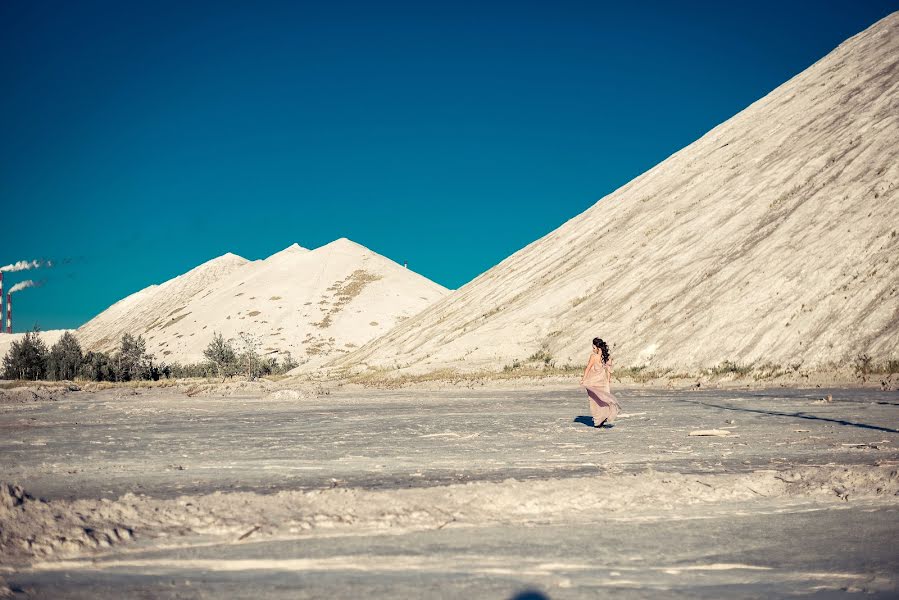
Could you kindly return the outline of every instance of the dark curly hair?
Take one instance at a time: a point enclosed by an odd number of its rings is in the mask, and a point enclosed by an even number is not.
[[[610,353],[608,345],[605,341],[598,337],[593,339],[593,346],[600,349],[602,354],[602,362],[607,364],[610,358]]]

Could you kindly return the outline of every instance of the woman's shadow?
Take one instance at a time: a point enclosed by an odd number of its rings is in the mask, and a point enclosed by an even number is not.
[[[582,424],[592,428],[596,424],[592,416],[576,416],[573,421],[575,423]],[[605,429],[610,429],[614,427],[613,423],[606,423],[601,427]]]
[[[511,600],[549,600],[549,597],[541,592],[540,591],[531,589],[532,590],[525,590],[516,594],[509,599]]]

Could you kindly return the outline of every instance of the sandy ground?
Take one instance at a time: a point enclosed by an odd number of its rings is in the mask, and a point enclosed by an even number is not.
[[[899,556],[892,545],[899,530],[899,393],[866,389],[764,390],[620,390],[624,414],[613,428],[591,428],[585,399],[577,389],[340,391],[316,398],[188,397],[178,390],[71,392],[52,400],[0,404],[0,479],[20,485],[0,489],[0,596],[45,598],[194,597],[312,598],[325,596],[506,598],[533,589],[551,598],[586,598],[612,592],[623,598],[842,596],[895,597],[899,590]],[[690,436],[699,431],[717,430],[717,436]]]

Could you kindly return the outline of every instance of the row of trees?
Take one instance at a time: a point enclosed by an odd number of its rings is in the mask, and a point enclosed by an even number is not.
[[[24,338],[13,342],[3,360],[3,376],[7,379],[50,380],[64,380],[85,379],[97,381],[126,381],[146,379],[158,380],[162,376],[168,376],[167,366],[154,364],[152,355],[147,352],[145,339],[141,336],[135,337],[127,333],[122,336],[119,349],[111,354],[100,352],[83,352],[77,339],[71,332],[67,332],[49,349],[40,336],[39,331],[35,330],[25,334]]]
[[[204,355],[209,365],[214,366],[217,375],[223,379],[240,374],[251,380],[264,375],[285,373],[299,365],[287,351],[283,361],[280,365],[276,357],[261,357],[258,351],[259,345],[258,338],[248,333],[239,333],[239,350],[235,348],[230,340],[225,340],[220,333],[214,332],[212,340],[204,351]]]
[[[288,351],[282,363],[273,357],[261,357],[258,351],[259,343],[256,337],[249,334],[241,334],[239,351],[219,333],[214,333],[212,340],[204,352],[207,362],[189,365],[156,363],[153,355],[147,352],[146,342],[142,336],[135,337],[128,333],[123,334],[117,351],[109,353],[91,351],[83,353],[77,338],[67,331],[49,350],[37,331],[26,333],[23,339],[13,342],[3,361],[3,378],[8,379],[41,380],[75,380],[110,381],[157,380],[163,377],[208,377],[216,375],[224,378],[243,375],[250,379],[270,374],[284,373],[298,366]]]

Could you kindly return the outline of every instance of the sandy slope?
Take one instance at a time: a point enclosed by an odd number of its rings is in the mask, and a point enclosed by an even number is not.
[[[122,333],[143,334],[157,323],[167,323],[173,312],[209,286],[249,264],[247,259],[228,253],[200,265],[184,274],[158,285],[152,285],[119,301],[79,328],[76,334],[84,349],[109,351],[117,349]]]
[[[711,366],[727,361],[818,369],[852,360],[864,352],[878,361],[899,358],[899,143],[899,13],[895,13],[844,43],[817,63],[671,157],[393,331],[333,364],[337,366],[408,367],[413,370],[498,368],[542,350],[558,365],[583,362],[595,335],[610,341],[619,364],[686,369]]]
[[[311,251],[294,244],[264,260],[251,262],[231,254],[215,259],[171,281],[144,290],[114,305],[78,330],[79,337],[87,347],[112,348],[124,331],[145,335],[149,350],[164,362],[195,362],[203,359],[202,353],[216,330],[235,341],[242,331],[256,336],[262,354],[290,352],[298,360],[312,364],[361,345],[444,296],[448,290],[352,241],[343,238]]]

